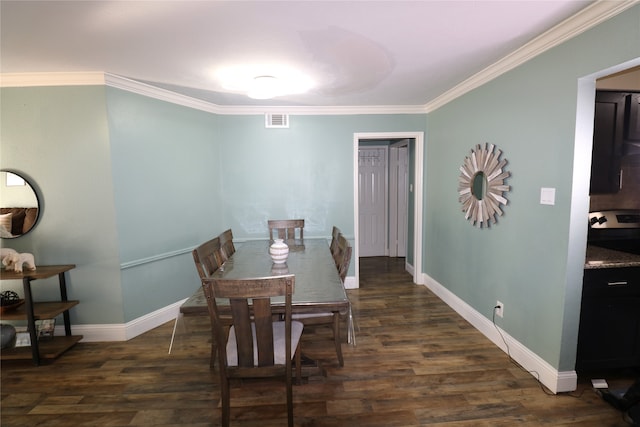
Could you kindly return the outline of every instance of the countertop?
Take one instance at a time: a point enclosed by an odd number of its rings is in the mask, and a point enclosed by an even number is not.
[[[585,269],[615,268],[634,267],[640,267],[640,255],[608,249],[591,245],[587,245],[587,251],[586,256]]]

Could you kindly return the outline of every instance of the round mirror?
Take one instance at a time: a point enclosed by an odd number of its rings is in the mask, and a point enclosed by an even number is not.
[[[464,160],[463,164],[460,168],[460,172],[458,188],[459,198],[466,219],[481,228],[489,226],[491,222],[496,223],[497,217],[503,214],[500,205],[507,205],[506,193],[510,190],[510,186],[505,184],[504,180],[510,176],[509,171],[502,171],[508,161],[504,159],[500,160],[501,150],[494,151],[495,145],[485,144],[484,148],[478,144]]]
[[[36,192],[30,183],[22,176],[16,173],[4,170],[0,172],[0,237],[5,238],[17,238],[31,231],[35,226],[39,218],[40,210],[39,201]]]
[[[476,199],[481,200],[484,198],[486,186],[486,178],[484,172],[480,171],[475,174],[472,180],[471,185],[471,191],[473,195]]]

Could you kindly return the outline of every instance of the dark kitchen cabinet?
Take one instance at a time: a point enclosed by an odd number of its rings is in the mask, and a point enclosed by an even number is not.
[[[576,366],[577,371],[640,367],[640,266],[631,268],[610,268],[585,270],[583,287]]]
[[[629,141],[640,141],[640,93],[631,93],[626,96],[626,116],[625,139]]]
[[[617,193],[620,188],[620,176],[624,137],[625,111],[626,93],[618,92],[596,91],[594,129],[591,172],[590,194]]]

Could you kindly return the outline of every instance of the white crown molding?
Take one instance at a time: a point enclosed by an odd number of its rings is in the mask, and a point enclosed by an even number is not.
[[[330,106],[326,107],[314,106],[223,106],[200,100],[116,75],[105,74],[106,85],[145,96],[216,114],[227,115],[262,115],[268,113],[284,113],[294,115],[338,115],[361,114],[424,114],[424,106]]]
[[[219,114],[245,115],[251,115],[271,113],[284,113],[292,115],[346,115],[369,114],[425,114],[425,109],[423,105],[380,105],[376,106],[229,106],[221,107],[224,111]]]
[[[58,72],[54,73],[0,73],[0,87],[25,87],[48,86],[73,86],[96,85],[105,85],[105,74],[102,72]]]
[[[0,73],[0,87],[59,86],[105,85],[183,106],[216,114],[233,115],[259,115],[269,113],[286,113],[292,115],[345,115],[368,114],[424,114],[435,110],[451,101],[507,72],[547,50],[552,48],[639,3],[640,0],[625,0],[621,1],[597,0],[596,2],[542,34],[523,46],[424,105],[335,106],[222,106],[180,94],[113,74],[96,72],[42,73]]]
[[[424,105],[424,112],[431,112],[472,90],[485,84],[499,76],[530,60],[534,57],[578,35],[639,3],[640,0],[625,0],[621,1],[597,0],[596,2],[547,31],[498,61],[467,79],[433,100]]]
[[[152,98],[195,109],[216,114],[223,114],[225,107],[193,98],[137,81],[109,73],[105,73],[105,85]]]

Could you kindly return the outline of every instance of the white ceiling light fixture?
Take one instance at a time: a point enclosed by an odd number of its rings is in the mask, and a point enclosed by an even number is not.
[[[307,76],[299,72],[284,67],[264,66],[245,66],[243,67],[231,67],[220,70],[216,74],[224,89],[234,92],[245,93],[251,98],[256,99],[269,99],[281,96],[304,93],[310,90],[314,85],[311,79]]]
[[[268,99],[280,96],[283,91],[280,80],[273,76],[264,75],[266,76],[258,76],[253,79],[247,93],[248,96],[253,99]]]

